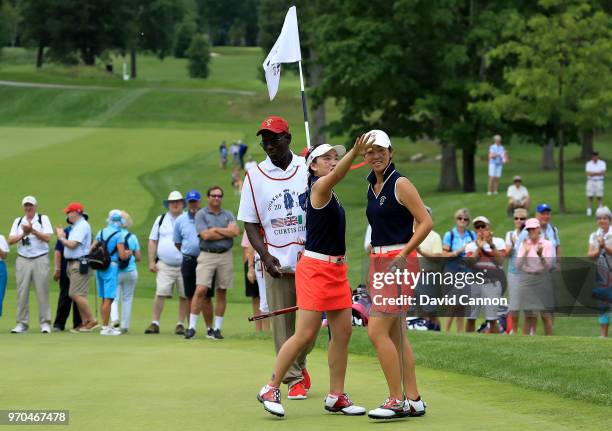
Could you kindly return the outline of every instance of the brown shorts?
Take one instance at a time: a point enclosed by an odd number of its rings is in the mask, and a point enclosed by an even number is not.
[[[213,277],[216,272],[216,284],[215,288],[222,289],[228,289],[232,288],[234,283],[233,256],[231,249],[223,253],[213,253],[201,251],[197,261],[196,274],[196,284],[200,286],[211,287]]]
[[[69,296],[87,296],[89,287],[89,272],[86,274],[80,274],[79,269],[80,264],[78,260],[68,262],[67,269],[68,277],[70,281],[69,290]]]

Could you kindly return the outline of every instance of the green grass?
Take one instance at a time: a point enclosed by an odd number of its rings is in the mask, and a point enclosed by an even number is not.
[[[325,354],[326,332],[322,331],[318,348],[310,355],[308,365],[313,381],[309,400],[297,402],[283,401],[287,412],[286,423],[266,414],[253,395],[265,381],[272,366],[272,343],[268,334],[255,336],[245,318],[251,307],[246,304],[230,304],[224,326],[227,340],[215,342],[198,337],[189,342],[172,334],[177,308],[177,301],[168,299],[161,323],[161,334],[153,336],[143,334],[151,308],[152,299],[136,297],[130,334],[119,337],[101,337],[97,334],[79,334],[61,333],[45,336],[37,333],[35,329],[23,336],[8,335],[4,329],[12,315],[12,310],[0,320],[0,341],[3,347],[3,386],[11,389],[0,391],[0,409],[70,409],[70,429],[167,429],[170,423],[177,428],[194,429],[204,423],[239,430],[284,429],[288,426],[296,430],[349,428],[353,430],[370,429],[373,425],[365,418],[330,417],[321,409],[328,378]],[[575,429],[604,430],[609,426],[609,406],[583,398],[576,400],[566,399],[553,383],[544,391],[535,391],[492,379],[455,373],[453,369],[437,369],[430,367],[427,355],[456,356],[458,362],[477,363],[477,356],[467,357],[478,337],[411,334],[411,339],[417,351],[417,373],[420,390],[428,403],[428,414],[423,418],[408,420],[404,426],[419,430],[462,429],[478,430],[494,429]],[[356,328],[351,347],[356,354],[350,355],[346,387],[354,401],[369,408],[376,407],[386,396],[386,387],[377,362],[367,347],[362,351],[365,331]],[[548,350],[577,367],[586,365],[589,358],[599,367],[596,350],[575,363],[581,344],[572,343],[576,339],[567,339],[567,344],[556,344],[560,338],[549,339]],[[509,362],[523,358],[507,346],[518,339],[506,339]],[[531,342],[536,351],[529,352],[535,362],[538,353],[537,339],[518,340]],[[481,353],[494,361],[497,357],[492,349],[482,348]],[[610,373],[603,372],[599,381],[608,396],[610,392],[604,385]],[[482,343],[499,341],[500,338],[483,338]],[[432,348],[437,339],[446,341],[437,348]],[[8,298],[12,303],[15,297],[11,291]]]
[[[127,83],[96,68],[66,68],[47,64],[40,73],[34,70],[28,52],[5,50],[0,69],[0,78],[82,86],[74,89],[0,87],[0,171],[5,175],[0,183],[0,233],[7,234],[13,219],[19,215],[21,197],[33,193],[55,225],[63,221],[62,207],[70,200],[83,200],[95,229],[100,228],[109,209],[126,208],[135,219],[134,230],[144,245],[155,216],[163,211],[161,202],[170,190],[204,189],[217,183],[226,189],[224,206],[236,213],[240,196],[230,188],[230,172],[217,169],[219,141],[243,139],[250,145],[249,151],[258,161],[264,157],[254,135],[262,118],[272,112],[288,118],[297,150],[305,145],[296,76],[285,75],[279,97],[270,103],[264,85],[255,77],[262,53],[251,49],[219,49],[221,56],[213,58],[211,80],[199,81],[187,78],[183,60],[139,56],[140,79]],[[155,342],[140,334],[149,319],[155,279],[141,266],[132,335],[112,340],[68,335],[11,337],[7,333],[14,323],[14,248],[9,257],[9,287],[0,329],[5,377],[0,384],[0,409],[19,406],[73,409],[74,426],[82,429],[87,418],[95,417],[100,400],[119,415],[88,426],[94,429],[111,426],[126,428],[162,428],[171,420],[190,429],[202,424],[202,417],[183,412],[203,410],[211,422],[238,429],[275,426],[253,401],[253,391],[261,384],[271,365],[271,345],[267,336],[253,338],[246,318],[250,309],[242,290],[241,251],[235,246],[236,288],[230,291],[227,330],[231,340],[224,344],[184,343],[169,334],[177,304],[172,300],[164,313],[162,324],[165,333]],[[555,318],[555,337],[512,337],[419,333],[410,335],[418,359],[420,383],[432,408],[425,421],[410,421],[410,426],[424,429],[461,428],[576,428],[603,429],[607,419],[604,408],[611,404],[610,342],[597,339],[596,317]],[[433,159],[440,151],[435,143],[394,138],[397,168],[415,183],[426,203],[433,208],[435,228],[441,234],[452,226],[452,213],[466,205],[474,215],[487,215],[499,237],[513,226],[505,214],[505,196],[486,197],[486,143],[478,148],[476,194],[440,193],[435,191],[441,166]],[[595,228],[595,220],[584,216],[584,163],[577,160],[579,148],[571,145],[566,151],[566,196],[569,214],[553,215],[553,223],[560,227],[563,256],[585,255],[588,236]],[[351,285],[360,283],[365,225],[365,168],[350,173],[337,190],[347,212],[347,247]],[[501,190],[505,190],[513,174],[521,174],[535,202],[546,201],[557,207],[557,172],[539,170],[540,147],[512,142],[509,147],[511,162],[505,167]],[[385,397],[382,379],[364,330],[357,329],[354,335],[348,387],[355,399],[373,407]],[[333,419],[319,422],[320,401],[325,385],[321,383],[313,399],[291,410],[297,429],[337,427]],[[201,407],[216,404],[230,380],[239,392],[230,399],[246,415],[228,416]],[[318,351],[311,362],[319,381],[326,382],[325,359]],[[596,144],[605,159],[612,140],[610,135],[597,135]],[[408,158],[419,151],[428,157],[421,163],[411,163]],[[210,89],[249,91],[253,94],[219,93]],[[337,111],[331,109],[327,118],[335,118]],[[127,376],[129,384],[122,383],[118,376]],[[332,141],[341,143],[349,137],[338,137]],[[26,368],[22,358],[32,359]],[[32,297],[32,316],[37,307]]]

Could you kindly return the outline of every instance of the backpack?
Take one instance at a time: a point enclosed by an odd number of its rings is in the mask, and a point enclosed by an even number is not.
[[[119,259],[118,264],[119,269],[126,269],[129,265],[131,258],[131,257],[125,260]],[[126,250],[130,250],[128,240],[132,233],[128,233],[125,238],[124,243],[124,245]]]
[[[88,261],[89,265],[92,269],[104,271],[104,270],[108,269],[111,263],[111,257],[116,251],[116,249],[109,253],[108,247],[108,243],[114,235],[120,232],[118,231],[113,232],[107,240],[104,240],[103,235],[103,229],[100,233],[100,240],[97,242],[95,247],[93,248],[88,256]]]

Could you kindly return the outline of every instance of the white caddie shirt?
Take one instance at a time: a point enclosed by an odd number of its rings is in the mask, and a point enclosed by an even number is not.
[[[237,218],[244,222],[261,224],[264,231],[264,241],[270,253],[277,258],[283,267],[290,267],[294,273],[298,254],[303,251],[306,237],[306,214],[303,200],[306,192],[308,174],[304,158],[292,153],[292,160],[285,171],[273,164],[269,158],[247,171],[241,194],[240,205]]]
[[[39,223],[39,215],[37,212],[31,221],[28,220],[26,216],[16,218],[13,223],[10,233],[10,236],[17,235],[21,235],[23,231],[22,227],[31,223],[33,228],[38,231],[48,234],[53,234],[53,229],[50,220],[46,215],[41,215],[40,219],[42,223]],[[24,245],[23,240],[18,242],[17,249],[18,255],[28,258],[33,258],[49,253],[49,246],[48,242],[42,241],[33,234],[30,234],[25,237],[29,240],[29,245]]]

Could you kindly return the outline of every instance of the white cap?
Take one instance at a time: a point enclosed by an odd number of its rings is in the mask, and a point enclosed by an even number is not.
[[[37,205],[37,201],[35,197],[31,196],[27,196],[23,198],[22,202],[22,206],[28,204],[34,205],[35,206]]]
[[[178,191],[172,191],[169,195],[167,199],[167,201],[182,201],[183,199],[183,195]]]
[[[475,224],[478,222],[482,222],[486,224],[488,226],[490,226],[490,222],[489,219],[483,216],[478,216],[473,220],[473,224]]]
[[[392,147],[391,142],[389,137],[384,131],[375,129],[366,133],[366,135],[371,134],[375,136],[375,140],[372,145],[377,145],[382,147],[384,148],[388,148]]]
[[[343,157],[346,153],[345,147],[341,145],[337,145],[333,146],[329,144],[322,144],[315,147],[311,152],[307,159],[307,165],[309,166],[315,158],[323,155],[332,150],[335,150],[339,158]]]
[[[121,210],[117,209],[114,209],[109,212],[107,221],[110,222],[120,222],[124,221],[123,217],[122,216]]]

